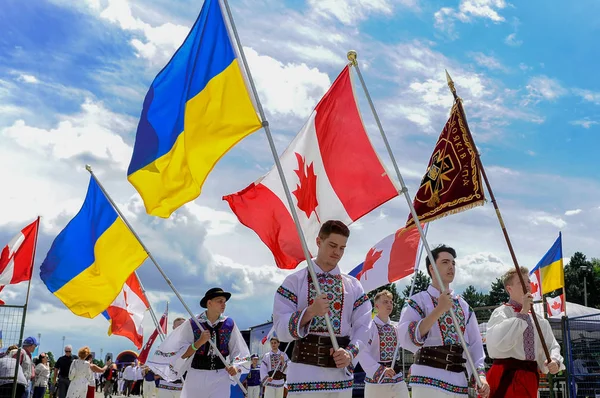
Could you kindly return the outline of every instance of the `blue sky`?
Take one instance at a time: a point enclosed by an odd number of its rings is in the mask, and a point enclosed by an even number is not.
[[[537,1],[508,3],[502,0],[330,0],[283,1],[271,0],[231,0],[231,5],[249,62],[280,151],[285,148],[344,65],[348,49],[357,49],[363,72],[411,193],[414,193],[453,100],[445,84],[444,68],[453,76],[522,265],[533,267],[563,230],[565,257],[579,250],[591,257],[600,257],[596,241],[600,219],[600,182],[597,176],[597,149],[600,144],[600,78],[597,73],[598,2],[552,3]],[[253,233],[239,224],[220,196],[242,189],[273,166],[264,133],[258,132],[233,149],[210,175],[201,197],[166,220],[146,216],[139,197],[125,179],[142,102],[149,84],[184,38],[201,7],[198,1],[146,0],[22,1],[4,0],[0,21],[0,181],[7,189],[0,198],[0,243],[5,242],[40,213],[43,219],[26,334],[42,334],[42,350],[60,351],[62,335],[76,347],[86,344],[105,352],[133,348],[125,338],[105,336],[107,321],[72,316],[39,280],[39,265],[56,235],[79,209],[88,185],[84,164],[90,163],[193,309],[207,288],[218,285],[235,292],[228,311],[243,328],[269,320],[273,293],[287,273],[276,269],[269,252]],[[490,203],[483,207],[435,222],[430,229],[430,244],[447,243],[457,248],[459,269],[455,287],[459,292],[471,283],[484,291],[511,263]],[[350,245],[341,266],[347,272],[362,260],[369,247],[404,223],[408,209],[400,196],[353,225]],[[140,267],[141,279],[158,314],[169,300],[174,317],[184,312],[150,263]],[[363,95],[357,89],[364,120],[376,149],[390,166]],[[23,303],[26,284],[7,287],[1,295],[9,304]],[[149,315],[144,324],[151,329]]]

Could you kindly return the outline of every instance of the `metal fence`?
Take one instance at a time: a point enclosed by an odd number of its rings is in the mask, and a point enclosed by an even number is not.
[[[21,346],[24,326],[23,319],[25,308],[24,306],[4,305],[0,305],[0,355],[4,355],[9,347],[14,346]],[[16,385],[16,382],[18,367],[15,366],[16,360],[12,365],[8,362],[3,363],[4,368],[2,373],[0,373],[0,384],[11,384]]]
[[[568,382],[570,397],[576,398],[585,397],[600,398],[600,315],[588,315],[575,318],[570,318],[565,321],[565,326],[567,359]]]

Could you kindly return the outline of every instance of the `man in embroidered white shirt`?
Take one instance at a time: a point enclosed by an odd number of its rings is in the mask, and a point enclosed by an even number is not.
[[[273,316],[273,327],[278,337],[283,341],[294,341],[294,347],[287,373],[287,384],[290,397],[309,395],[313,398],[350,398],[352,394],[354,364],[359,351],[362,347],[371,323],[371,304],[360,283],[356,278],[341,273],[338,264],[343,255],[350,232],[344,222],[331,220],[323,223],[316,241],[318,248],[317,256],[314,261],[315,271],[323,294],[317,297],[314,283],[306,267],[288,276],[275,293]],[[334,351],[327,329],[324,316],[328,311],[336,338],[340,348]]]
[[[377,314],[373,321],[366,346],[359,354],[359,361],[366,374],[365,381],[365,398],[409,398],[408,390],[401,371],[401,361],[396,361],[393,368],[392,363],[399,339],[398,332],[398,323],[390,320],[389,317],[394,308],[393,295],[389,290],[382,290],[373,298]]]
[[[476,316],[465,300],[453,293],[449,286],[455,278],[455,261],[456,253],[453,248],[442,245],[431,251],[442,280],[442,287],[434,277],[432,283],[426,291],[417,293],[409,298],[401,313],[400,326],[401,346],[415,354],[415,361],[411,368],[410,384],[412,389],[412,398],[463,397],[468,396],[469,381],[465,375],[472,376],[470,367],[465,368],[466,358],[450,314],[450,307],[454,310],[478,373],[475,377],[479,377],[482,387],[478,392],[481,398],[486,398],[489,393],[489,387],[485,378],[484,365],[485,354]],[[433,275],[433,266],[427,257],[426,262],[429,277]]]
[[[264,398],[283,398],[285,381],[284,379],[288,361],[289,361],[287,355],[279,350],[280,343],[275,333],[270,340],[271,351],[265,354],[262,359],[260,369],[260,376],[261,380],[266,380],[264,395]]]
[[[489,356],[494,359],[492,367],[488,372],[488,378],[491,390],[491,398],[510,397],[530,397],[534,398],[538,396],[539,372],[555,374],[564,367],[559,345],[554,336],[549,322],[540,315],[536,314],[552,360],[547,362],[540,339],[535,330],[530,310],[533,302],[533,297],[530,291],[530,282],[527,268],[521,266],[521,271],[528,292],[524,294],[516,269],[512,269],[503,275],[503,283],[510,297],[509,302],[494,310],[487,325],[486,340]]]

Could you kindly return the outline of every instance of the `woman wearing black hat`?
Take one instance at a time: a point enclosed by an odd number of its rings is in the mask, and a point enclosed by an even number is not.
[[[237,377],[238,372],[237,365],[249,361],[249,350],[238,328],[232,319],[223,315],[231,293],[227,292],[220,288],[212,288],[207,291],[199,304],[207,310],[197,317],[204,331],[197,327],[195,320],[191,319],[179,327],[168,336],[147,364],[156,374],[165,379],[172,381],[177,379],[187,372],[180,398],[196,398],[201,390],[201,397],[212,398],[226,398],[230,396],[231,377]],[[227,364],[223,363],[210,343],[209,338],[217,347],[221,354],[226,360]]]

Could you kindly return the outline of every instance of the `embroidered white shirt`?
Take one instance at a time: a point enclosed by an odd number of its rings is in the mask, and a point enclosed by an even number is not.
[[[386,366],[379,364],[382,362],[392,362],[396,349],[397,344],[400,339],[398,331],[398,323],[390,320],[387,322],[382,321],[377,315],[373,320],[369,333],[369,337],[366,346],[359,352],[359,361],[366,374],[365,382],[372,384],[394,384],[403,381],[403,375],[401,372],[397,374],[392,378],[385,376],[384,374],[386,367],[391,367],[391,364]]]
[[[283,351],[278,350],[276,354],[271,351],[265,353],[262,359],[260,367],[260,373],[261,381],[264,381],[268,377],[268,372],[277,370],[286,373],[286,369],[288,365],[289,358]],[[284,387],[285,380],[273,380],[265,385],[267,386],[276,387]],[[283,364],[279,365],[281,357],[283,357]]]
[[[433,311],[437,303],[440,293],[437,289],[430,285],[427,290],[416,294],[410,297],[402,311],[400,321],[401,346],[415,354],[422,347],[437,346],[453,344],[461,344],[458,337],[449,312],[443,314],[424,337],[419,334],[419,326],[422,320]],[[413,364],[410,369],[411,373],[409,383],[420,386],[440,389],[452,393],[466,396],[468,392],[468,384],[464,372],[457,373],[421,365]],[[484,364],[485,354],[476,316],[465,300],[451,292],[453,299],[453,306],[472,358],[479,375],[484,375]],[[471,376],[471,368],[466,364],[467,373]]]
[[[327,294],[331,302],[330,318],[336,336],[348,336],[351,344],[346,348],[354,359],[350,369],[327,368],[291,362],[289,363],[287,375],[287,386],[290,392],[318,393],[323,391],[330,392],[349,390],[353,385],[353,369],[356,364],[358,352],[363,346],[371,321],[371,304],[359,281],[353,277],[341,273],[338,266],[326,274],[316,263],[315,270],[323,293]],[[328,336],[324,317],[315,317],[305,328],[300,328],[300,320],[316,294],[307,267],[287,276],[275,295],[273,315],[274,319],[273,326],[276,334],[282,341],[287,342],[299,339],[309,334]]]

